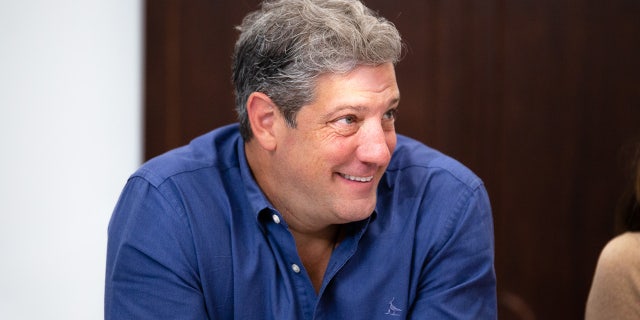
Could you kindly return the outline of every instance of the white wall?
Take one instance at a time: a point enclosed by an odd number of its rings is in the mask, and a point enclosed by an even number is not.
[[[103,296],[107,225],[113,207],[128,175],[140,164],[141,156],[141,49],[142,0],[0,0],[0,319],[103,319]]]

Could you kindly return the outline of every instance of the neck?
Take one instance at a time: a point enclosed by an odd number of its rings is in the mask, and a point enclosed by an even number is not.
[[[315,289],[317,294],[321,287],[327,267],[334,249],[336,248],[339,242],[341,234],[339,225],[333,225],[320,232],[310,234],[306,233],[300,233],[294,230],[291,230],[295,240],[298,253]]]
[[[299,248],[328,247],[334,248],[338,242],[340,234],[340,225],[331,225],[323,229],[312,232],[306,230],[300,231],[290,225],[289,224],[291,232],[294,237],[296,244]]]

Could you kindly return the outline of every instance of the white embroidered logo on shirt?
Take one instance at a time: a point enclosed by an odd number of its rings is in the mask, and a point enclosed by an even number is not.
[[[400,316],[402,311],[402,309],[400,309],[393,304],[395,297],[388,302],[388,309],[386,313],[384,314],[388,315],[395,316]]]

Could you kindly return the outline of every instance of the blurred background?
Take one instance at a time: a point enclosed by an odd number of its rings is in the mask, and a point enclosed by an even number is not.
[[[396,69],[402,98],[397,129],[460,160],[483,178],[490,195],[494,212],[500,319],[581,319],[599,249],[617,232],[614,211],[627,182],[629,154],[640,137],[640,0],[545,0],[527,1],[485,0],[403,0],[399,1],[365,0],[366,4],[396,24],[407,44],[406,56]],[[237,33],[234,28],[247,12],[257,8],[258,0],[179,0],[58,2],[0,0],[0,140],[3,153],[0,163],[0,319],[101,319],[107,222],[122,185],[139,163],[221,125],[235,121],[230,73],[230,57]]]

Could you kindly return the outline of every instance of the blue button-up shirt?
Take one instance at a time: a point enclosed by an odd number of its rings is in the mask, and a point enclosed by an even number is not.
[[[379,185],[376,209],[368,219],[344,225],[346,236],[332,254],[320,291],[316,292],[296,250],[294,239],[281,215],[268,201],[253,178],[244,153],[244,143],[235,124],[212,131],[188,144],[149,161],[130,177],[115,208],[109,227],[105,299],[105,319],[444,319],[495,319],[497,311],[492,218],[488,196],[480,179],[458,162],[416,141],[400,135],[389,166]]]

